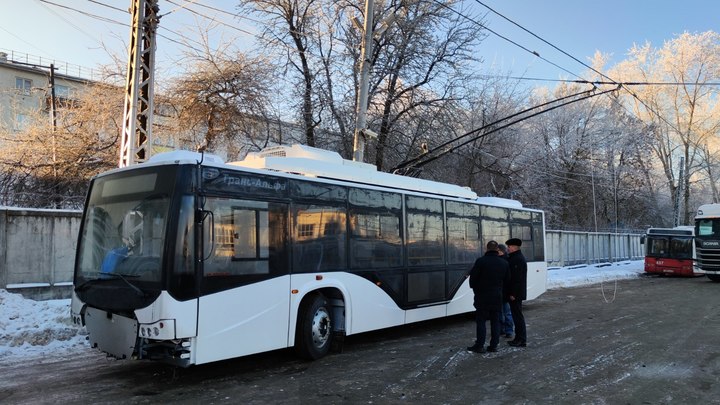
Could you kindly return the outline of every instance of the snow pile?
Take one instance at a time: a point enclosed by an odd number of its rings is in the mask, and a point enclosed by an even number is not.
[[[92,353],[86,341],[84,328],[79,328],[71,323],[70,314],[70,299],[43,301],[36,301],[24,298],[19,294],[14,294],[0,288],[0,365],[31,359],[36,362],[46,358],[51,359],[60,355]],[[557,268],[550,268],[548,272],[547,289],[587,285],[621,279],[635,278],[644,272],[643,260],[610,264],[586,265]]]
[[[644,260],[613,263],[604,263],[589,265],[582,265],[558,268],[548,268],[547,287],[549,289],[587,285],[616,280],[636,278],[644,273]]]
[[[10,293],[0,288],[0,364],[16,361],[28,357],[40,358],[50,355],[70,353],[87,346],[84,334],[81,329],[72,324],[70,317],[70,300],[66,299],[43,301],[36,301],[24,298],[19,294]]]

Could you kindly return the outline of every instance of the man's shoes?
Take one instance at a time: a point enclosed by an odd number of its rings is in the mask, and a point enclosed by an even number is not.
[[[507,333],[502,336],[507,339],[511,339],[513,338],[513,334],[511,333]]]
[[[475,344],[475,345],[468,347],[467,348],[468,351],[476,353],[485,353],[486,351],[484,347],[480,345]]]
[[[496,352],[498,351],[497,346],[490,346],[485,350],[488,352]]]
[[[508,344],[509,345],[515,347],[525,347],[527,346],[526,342],[515,340],[507,342]]]

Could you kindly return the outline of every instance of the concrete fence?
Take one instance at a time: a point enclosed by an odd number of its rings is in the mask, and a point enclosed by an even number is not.
[[[43,299],[68,298],[71,292],[74,260],[81,217],[81,211],[8,208],[0,208],[0,287],[16,293],[21,293],[28,298]]]
[[[584,232],[553,230],[546,230],[546,260],[549,266],[556,266],[561,267],[582,264],[590,264],[606,262],[615,262],[627,260],[641,260],[644,256],[644,251],[640,241],[642,234],[616,233]]]
[[[12,292],[21,293],[28,298],[41,299],[66,298],[71,294],[74,259],[81,216],[81,212],[72,210],[52,210],[9,208],[0,208],[0,287]],[[579,232],[548,230],[546,234],[546,259],[549,266],[565,266],[627,260],[638,260],[644,257],[639,234],[626,234]]]

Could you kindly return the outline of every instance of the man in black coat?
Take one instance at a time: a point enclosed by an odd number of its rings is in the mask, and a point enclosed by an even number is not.
[[[496,352],[500,337],[500,313],[507,287],[510,281],[510,275],[508,261],[498,255],[498,243],[494,241],[489,241],[486,246],[486,252],[483,257],[478,258],[471,269],[469,283],[474,293],[474,305],[476,309],[476,341],[473,346],[466,348],[470,351],[478,353]],[[484,347],[486,335],[486,323],[490,319],[491,329],[491,338],[487,351]]]
[[[526,299],[527,295],[527,263],[525,258],[520,249],[522,242],[520,239],[515,238],[505,241],[509,252],[508,259],[510,266],[511,281],[508,293],[508,299],[515,328],[515,339],[507,343],[515,347],[526,347],[527,341],[526,326],[522,310],[522,301]]]

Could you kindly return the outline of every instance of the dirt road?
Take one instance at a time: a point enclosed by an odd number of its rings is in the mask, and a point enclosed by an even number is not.
[[[89,349],[84,357],[68,359],[54,358],[38,364],[0,366],[0,403],[48,404],[73,403],[296,404],[300,403],[433,404],[507,403],[511,404],[582,403],[605,404],[720,403],[720,285],[704,279],[644,278],[595,286],[553,290],[525,306],[530,346],[521,350],[502,344],[499,353],[475,354],[464,350],[474,340],[474,323],[469,315],[348,337],[343,351],[314,362],[299,361],[289,349],[185,369],[144,362],[110,361]]]

